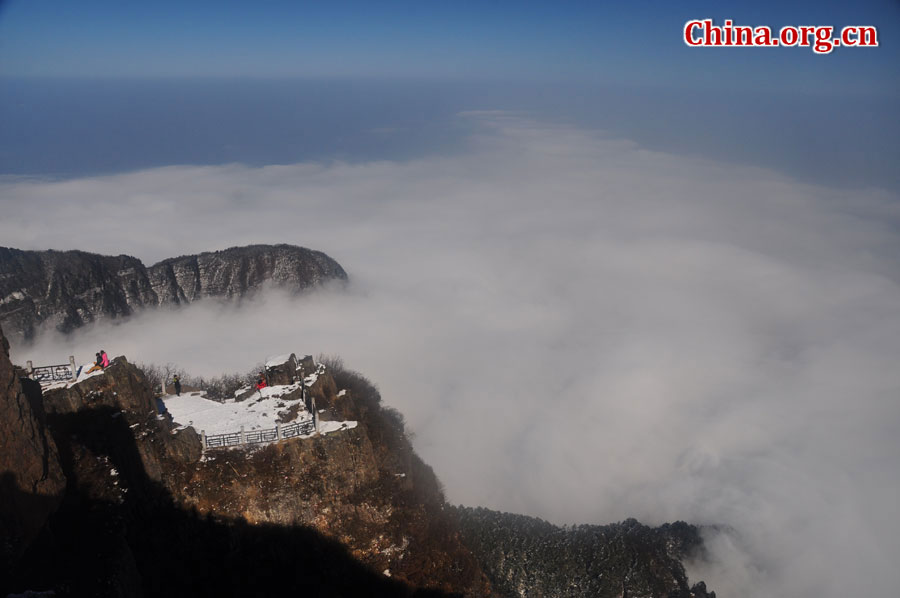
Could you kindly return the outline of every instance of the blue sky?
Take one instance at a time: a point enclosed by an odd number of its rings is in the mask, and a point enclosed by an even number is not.
[[[265,2],[141,2],[33,0],[0,1],[0,174],[88,175],[175,164],[265,164],[315,160],[401,159],[463,150],[468,130],[452,117],[461,110],[530,110],[536,117],[604,130],[653,149],[775,168],[801,179],[900,188],[900,120],[895,107],[900,100],[900,1],[888,0],[857,2],[756,2],[751,5],[723,2]],[[705,17],[751,26],[820,25],[874,25],[879,29],[879,48],[840,48],[823,57],[806,48],[751,49],[689,48],[681,40],[685,21]]]
[[[755,2],[751,6],[721,2],[378,2],[153,2],[8,0],[0,14],[0,74],[11,76],[126,77],[208,76],[293,77],[475,77],[539,80],[576,80],[603,83],[662,83],[681,86],[752,88],[756,86],[834,91],[836,85],[851,86],[855,93],[898,92],[898,44],[894,41],[900,26],[900,2],[881,0],[855,3],[827,2]],[[879,27],[882,46],[876,50],[848,49],[817,57],[809,49],[749,50],[690,49],[683,45],[680,33],[685,20],[706,17],[754,26],[871,24]]]

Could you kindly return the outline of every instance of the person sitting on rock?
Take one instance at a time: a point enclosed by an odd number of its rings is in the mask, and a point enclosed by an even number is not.
[[[176,373],[173,378],[174,385],[174,389],[177,396],[180,396],[181,390],[181,382],[179,377]]]
[[[108,367],[109,367],[110,364],[109,359],[105,350],[101,349],[100,353],[102,361],[102,366],[104,369]]]
[[[102,370],[103,368],[103,360],[100,352],[96,353],[96,357],[94,365],[85,373],[89,374],[95,371]]]
[[[259,391],[267,386],[267,384],[265,376],[263,372],[260,372],[257,382],[256,387]]]

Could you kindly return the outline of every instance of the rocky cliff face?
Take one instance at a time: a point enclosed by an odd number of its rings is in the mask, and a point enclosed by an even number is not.
[[[151,286],[144,266],[138,259],[127,256],[103,256],[77,251],[60,252],[52,251],[39,252],[0,248],[0,322],[11,337],[32,337],[40,323],[45,323],[65,332],[102,317],[119,317],[131,314],[135,309],[157,304],[157,298]]]
[[[269,596],[298,594],[320,596],[573,596],[651,598],[711,598],[700,585],[689,588],[679,560],[699,546],[696,530],[682,523],[653,530],[634,522],[566,531],[532,518],[448,506],[434,472],[416,456],[404,432],[402,415],[382,405],[378,391],[360,375],[335,367],[321,371],[310,389],[325,419],[357,421],[357,427],[308,438],[294,438],[263,446],[202,451],[194,428],[179,429],[158,415],[155,398],[142,372],[118,356],[102,374],[47,390],[40,398],[67,483],[62,504],[7,577],[0,576],[0,593],[52,589],[59,596]],[[44,476],[33,465],[14,464],[33,478]]]
[[[8,344],[0,329],[0,579],[7,575],[25,548],[31,543],[50,515],[60,505],[66,482],[59,463],[56,445],[46,429],[40,398],[40,388],[28,383],[23,387],[8,357]]]
[[[63,504],[9,578],[0,581],[0,592],[53,589],[60,596],[216,595],[221,596],[266,596],[299,593],[323,596],[490,596],[490,586],[470,551],[460,541],[459,532],[432,471],[416,457],[402,432],[402,419],[379,406],[377,393],[366,396],[339,395],[333,376],[321,373],[312,389],[325,419],[339,412],[357,417],[358,427],[309,439],[295,438],[253,450],[225,449],[202,454],[199,440],[193,428],[178,429],[157,414],[155,399],[143,374],[120,356],[102,374],[43,393],[49,428],[59,446],[60,460],[69,483]]]
[[[52,326],[64,333],[88,323],[101,319],[123,317],[148,307],[185,304],[207,297],[238,299],[249,296],[267,284],[297,292],[330,280],[347,280],[347,274],[338,263],[323,253],[290,245],[255,245],[168,259],[147,268],[139,259],[128,256],[104,256],[78,251],[25,251],[0,247],[0,322],[13,338],[32,338],[40,326]]]
[[[255,245],[168,259],[150,267],[149,274],[151,284],[161,304],[172,303],[188,303],[204,297],[242,298],[267,283],[297,292],[331,280],[347,280],[347,275],[339,264],[324,253],[287,245]]]
[[[435,473],[416,456],[403,431],[402,417],[380,406],[377,390],[364,384],[338,394],[339,383],[325,370],[310,389],[324,418],[358,421],[358,427],[304,440],[276,443],[251,452],[227,450],[208,453],[203,465],[178,472],[173,483],[185,506],[207,516],[226,518],[239,517],[253,524],[311,528],[346,547],[353,558],[378,574],[416,588],[429,588],[444,593],[477,597],[494,595],[473,553],[462,542],[455,515],[446,503]]]

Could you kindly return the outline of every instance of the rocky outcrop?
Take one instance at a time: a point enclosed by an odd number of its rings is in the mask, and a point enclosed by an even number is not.
[[[65,488],[66,481],[59,463],[56,445],[46,429],[44,415],[41,409],[40,390],[33,382],[25,379],[26,389],[20,382],[8,357],[8,344],[0,329],[0,579],[5,575],[59,505]]]
[[[338,397],[336,380],[319,366],[310,388],[326,411],[340,404],[357,419],[358,427],[308,439],[297,438],[262,447],[209,451],[201,458],[200,442],[193,428],[180,429],[158,415],[155,398],[144,375],[123,357],[117,357],[105,371],[73,384],[59,384],[43,393],[49,428],[56,439],[69,485],[62,508],[51,520],[48,534],[5,588],[0,580],[0,593],[28,588],[53,589],[64,595],[122,596],[183,594],[228,596],[269,595],[300,592],[332,596],[490,596],[490,586],[471,553],[462,543],[433,472],[416,457],[403,432],[402,420],[380,406],[377,393]],[[47,562],[63,565],[48,569]]]
[[[302,372],[298,367],[298,362],[295,354],[292,353],[267,360],[265,367],[265,374],[268,385],[288,385],[292,384],[297,380],[302,377]]]
[[[697,529],[682,523],[650,529],[632,520],[611,526],[584,526],[567,531],[533,518],[449,507],[435,473],[413,451],[399,413],[382,405],[378,391],[359,374],[301,359],[298,367],[316,370],[309,388],[325,420],[354,420],[358,425],[325,435],[290,439],[251,448],[211,449],[203,453],[194,429],[177,427],[158,413],[155,397],[143,373],[120,356],[106,370],[74,384],[62,384],[43,393],[48,429],[53,434],[67,482],[64,502],[6,582],[0,577],[0,592],[51,588],[59,594],[116,597],[178,595],[261,596],[301,593],[322,596],[566,596],[670,598],[713,598],[700,583],[689,588],[680,559],[701,549]]]
[[[297,293],[330,280],[347,280],[347,274],[340,265],[324,253],[290,245],[254,245],[168,259],[147,268],[138,258],[127,256],[106,256],[77,251],[25,251],[0,247],[0,321],[12,337],[29,339],[34,336],[40,327],[49,326],[63,332],[69,332],[87,323],[106,318],[125,317],[145,308],[163,305],[183,305],[208,296],[234,300],[250,296],[268,284]]]
[[[59,422],[66,421],[67,417],[91,412],[108,411],[112,417],[118,418],[139,435],[138,439],[128,442],[137,449],[132,453],[141,461],[130,465],[131,469],[142,470],[150,480],[161,482],[164,477],[164,471],[175,463],[188,464],[197,461],[201,455],[201,443],[196,431],[190,428],[170,432],[168,424],[157,418],[158,410],[154,394],[142,372],[121,356],[114,359],[101,375],[92,376],[76,384],[47,389],[43,394],[43,405],[55,434],[59,434],[60,428]]]
[[[472,552],[461,542],[458,526],[446,503],[436,475],[415,454],[404,433],[401,416],[380,406],[377,390],[368,386],[337,396],[338,383],[329,371],[320,370],[311,388],[325,419],[354,419],[358,427],[308,439],[286,441],[248,452],[227,450],[209,452],[201,465],[180,471],[172,480],[185,506],[201,514],[219,518],[241,518],[253,524],[311,528],[348,548],[352,556],[371,570],[414,587],[431,587],[447,593],[477,597],[494,595]]]
[[[300,291],[330,280],[346,280],[347,276],[342,267],[324,253],[288,245],[254,245],[168,259],[149,267],[149,273],[151,284],[161,304],[174,304],[189,303],[205,297],[241,298],[267,284],[295,291]]]

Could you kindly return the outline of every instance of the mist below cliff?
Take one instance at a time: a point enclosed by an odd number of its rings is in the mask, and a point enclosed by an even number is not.
[[[839,190],[798,183],[775,173],[650,152],[625,141],[505,114],[466,115],[481,122],[465,155],[389,163],[276,166],[178,167],[63,182],[5,181],[0,191],[22,208],[0,226],[5,243],[26,247],[23,223],[68,197],[67,206],[43,219],[41,234],[66,247],[146,258],[270,240],[316,247],[337,259],[352,277],[346,290],[325,288],[297,299],[272,290],[237,308],[206,300],[181,309],[140,314],[119,325],[98,324],[67,337],[45,336],[32,346],[13,346],[13,360],[64,362],[70,352],[87,361],[99,347],[139,362],[173,362],[200,376],[233,371],[285,351],[337,354],[378,384],[386,402],[404,413],[415,436],[415,448],[446,485],[449,501],[538,516],[556,523],[607,523],[633,516],[650,525],[679,519],[728,527],[707,539],[714,558],[695,574],[723,597],[893,595],[900,582],[892,557],[900,552],[899,438],[900,344],[900,214],[896,195],[880,190]],[[72,216],[88,201],[99,206],[96,217],[72,225]]]

